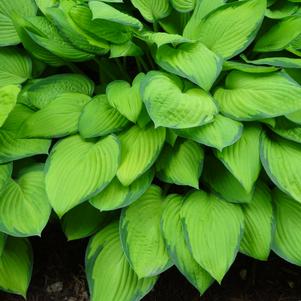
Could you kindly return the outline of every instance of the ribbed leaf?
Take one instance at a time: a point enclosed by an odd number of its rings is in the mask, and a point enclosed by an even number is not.
[[[299,7],[296,3],[289,2],[284,0],[279,0],[273,5],[268,8],[267,7],[266,14],[265,14],[268,18],[275,19],[280,19],[288,17],[296,13]]]
[[[68,211],[77,205],[88,199],[102,190],[108,185],[115,175],[119,164],[119,158],[120,152],[118,139],[112,135],[95,142],[84,141],[80,136],[76,135],[62,140],[55,145],[46,163],[46,189],[51,205],[55,211],[60,217]]]
[[[252,201],[254,190],[249,193],[245,190],[241,184],[226,168],[223,164],[216,159],[210,157],[206,157],[204,170],[203,174],[203,178],[205,182],[209,185],[213,192],[219,196],[230,202],[237,203],[248,203]]]
[[[76,133],[78,130],[78,124],[80,116],[84,106],[92,99],[87,95],[76,93],[67,93],[60,95],[54,100],[40,110],[32,114],[22,125],[18,134],[19,137],[26,138],[48,138],[65,136]]]
[[[171,8],[168,0],[131,0],[133,6],[137,8],[145,19],[150,22],[155,22],[166,17],[170,14],[171,10]]]
[[[180,214],[183,203],[183,197],[179,195],[169,195],[165,201],[166,202],[166,206],[163,212],[161,224],[164,238],[166,242],[168,252],[173,261],[182,274],[187,278],[189,282],[193,285],[199,290],[200,294],[203,294],[208,288],[212,284],[213,280],[211,276],[198,264],[192,256],[189,250],[185,240],[185,234],[183,228]]]
[[[252,126],[245,126],[241,137],[236,143],[223,149],[223,151],[217,151],[216,154],[217,157],[240,183],[249,194],[252,190],[254,185],[259,175],[261,167],[260,161],[259,148],[259,143],[260,139],[261,131],[260,127]]]
[[[0,198],[0,214],[1,218],[0,225],[0,231],[1,231],[10,235],[19,237],[40,235],[43,229],[47,223],[50,215],[51,209],[45,190],[45,186],[44,165],[38,164],[22,171],[20,177],[16,180],[10,179],[3,190],[1,191]]]
[[[301,145],[284,139],[279,137],[269,137],[265,134],[266,135],[262,135],[261,144],[261,162],[270,178],[280,189],[288,194],[292,197],[297,201],[301,203],[301,176],[300,172],[301,166]]]
[[[225,88],[219,87],[215,92],[214,97],[216,100],[222,113],[235,119],[248,121],[280,116],[293,112],[301,108],[300,95],[301,97],[301,87],[291,78],[285,72],[279,72],[260,74],[253,74],[236,71],[233,71],[227,76],[226,81]]]
[[[47,9],[54,6],[58,4],[59,0],[35,0],[36,3],[38,7],[43,13],[45,15],[46,15]]]
[[[149,187],[154,177],[154,171],[151,169],[144,174],[135,180],[131,185],[127,186],[123,186],[117,178],[114,178],[112,181],[105,189],[90,200],[90,203],[95,207],[102,211],[106,211],[113,210],[125,207],[129,205],[134,202],[141,197]]]
[[[204,150],[196,142],[189,140],[177,140],[176,144],[172,147],[167,144],[163,150],[156,164],[156,168],[158,172],[158,177],[163,181],[169,183],[173,183],[177,185],[187,185],[195,188],[199,188],[199,178],[202,170],[204,157]]]
[[[0,87],[0,127],[3,125],[9,114],[13,109],[14,108],[17,101],[18,93],[19,95],[20,90],[19,86],[13,85],[8,85],[6,86]]]
[[[85,106],[79,120],[79,131],[82,137],[87,138],[95,137],[100,136],[104,136],[111,133],[117,132],[125,128],[129,123],[127,119],[123,116],[120,113],[116,108],[112,107],[109,103],[106,95],[99,95],[94,97],[92,101]]]
[[[142,72],[135,77],[135,78],[131,86],[128,82],[124,81],[119,81],[121,80],[111,82],[107,87],[106,91],[108,99],[110,105],[115,108],[124,116],[129,120],[135,123],[137,120],[141,112],[143,103],[140,94],[140,88],[141,82],[145,76]]]
[[[149,115],[157,127],[162,126],[172,128],[189,128],[203,125],[212,121],[217,112],[217,108],[211,96],[202,90],[194,88],[182,93],[183,85],[179,78],[169,74],[156,71],[152,71],[147,74],[142,83],[141,90],[142,96]]]
[[[222,69],[223,59],[210,50],[203,44],[199,42],[194,43],[185,43],[181,44],[175,48],[171,45],[167,44],[160,47],[159,48],[156,53],[156,61],[160,67],[170,72],[188,79],[207,91],[211,88],[216,79],[219,75]]]
[[[25,120],[34,113],[28,108],[22,105],[17,104],[13,110],[8,117],[2,128],[0,130],[0,164],[23,158],[29,157],[34,155],[43,154],[47,154],[50,146],[51,142],[50,140],[42,139],[21,139],[17,137],[17,133],[20,127]]]
[[[206,16],[195,30],[187,33],[186,37],[193,39],[198,39],[208,47],[209,49],[227,59],[233,57],[247,48],[254,39],[258,30],[261,25],[264,16],[266,5],[266,0],[251,0],[249,1],[240,1],[227,4],[222,6]]]
[[[242,123],[233,120],[222,115],[219,114],[215,116],[214,121],[208,124],[198,127],[188,129],[176,130],[176,134],[183,137],[190,139],[202,144],[212,147],[216,148],[221,151],[226,147],[235,143],[241,136],[243,131],[243,127]]]
[[[172,3],[173,8],[180,12],[184,12],[183,13],[192,11],[195,7],[197,0],[171,0],[171,5]]]
[[[255,60],[249,60],[245,58],[247,57],[243,57],[244,60],[249,63],[256,65],[266,65],[275,66],[283,68],[301,68],[301,58],[278,57],[262,58]]]
[[[13,167],[12,163],[9,163],[5,164],[0,164],[0,194],[5,187],[12,173],[12,169]]]
[[[183,222],[184,230],[187,234],[188,240],[194,259],[220,283],[226,273],[233,262],[238,251],[242,233],[244,216],[241,208],[237,205],[228,203],[217,197],[206,193],[202,191],[196,191],[188,196],[185,201],[181,211],[181,215]]]
[[[301,16],[297,15],[283,19],[273,26],[271,28],[268,32],[262,35],[257,42],[254,49],[255,51],[266,52],[275,51],[279,51],[284,49],[296,38],[301,34]]]
[[[270,252],[272,238],[273,226],[273,211],[271,194],[269,189],[266,185],[262,183],[258,183],[256,187],[254,195],[252,201],[248,204],[242,205],[242,209],[244,214],[245,219],[244,234],[240,246],[240,252],[259,260],[267,260]]]
[[[20,84],[27,80],[31,76],[32,64],[30,57],[23,52],[18,49],[10,47],[0,48],[0,86],[10,85],[15,84]]]
[[[124,254],[120,241],[118,223],[113,223],[102,230],[91,239],[86,252],[86,271],[91,297],[91,301],[119,301],[140,300],[152,289],[156,282],[157,278],[155,277],[140,279],[139,280],[136,274],[130,266]]]
[[[8,237],[5,246],[2,256],[0,258],[0,288],[5,291],[23,296],[25,299],[31,276],[33,263],[33,259],[32,250],[29,242],[27,239],[21,238]]]
[[[84,238],[90,236],[98,231],[103,227],[110,222],[112,215],[106,213],[102,213],[87,202],[85,202],[72,209],[64,215],[61,221],[63,231],[69,242],[70,241]]]
[[[121,144],[121,162],[117,172],[118,179],[123,185],[127,186],[133,183],[136,179],[150,168],[156,160],[159,155],[162,148],[165,140],[166,132],[164,128],[154,129],[153,126],[149,126],[146,128],[142,129],[137,126],[133,126],[133,127],[119,135],[120,140]]]
[[[123,210],[120,222],[121,240],[124,251],[132,267],[140,279],[141,278],[158,275],[170,267],[171,263],[168,255],[160,228],[160,223],[164,206],[164,200],[161,194],[161,189],[157,186],[151,186],[139,200]]]
[[[115,58],[132,56],[134,57],[141,56],[143,55],[143,51],[141,48],[131,41],[127,41],[126,43],[122,44],[116,44],[118,45],[113,44],[111,45],[110,54],[110,58]]]
[[[92,95],[94,88],[94,83],[84,75],[76,74],[57,74],[41,79],[35,81],[24,89],[20,95],[18,101],[30,107],[37,109],[41,109],[43,108],[52,101],[58,96],[64,93],[79,93],[83,94]]]
[[[273,240],[272,248],[275,253],[287,261],[300,266],[301,264],[301,255],[300,251],[301,239],[301,205],[297,202],[281,191],[277,189],[274,192],[273,196],[275,207],[275,232]]]
[[[223,71],[236,70],[249,73],[264,73],[273,72],[279,70],[279,68],[278,67],[268,66],[260,66],[243,63],[236,61],[232,60],[234,61],[225,61],[223,65]]]

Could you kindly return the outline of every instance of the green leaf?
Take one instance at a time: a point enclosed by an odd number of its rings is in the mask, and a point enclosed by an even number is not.
[[[27,80],[31,75],[32,67],[32,63],[30,57],[19,49],[14,48],[10,47],[6,47],[4,48],[0,48],[0,86],[10,85],[15,84],[20,84]]]
[[[215,92],[214,97],[218,104],[220,111],[224,114],[234,119],[248,121],[256,120],[284,115],[300,109],[301,105],[299,99],[301,95],[301,87],[293,79],[283,72],[277,72],[261,74],[253,74],[236,71],[231,71],[226,79],[225,88],[219,87]],[[285,96],[285,103],[283,100]]]
[[[268,66],[262,66],[247,64],[236,61],[225,61],[223,65],[223,71],[236,70],[244,72],[253,73],[264,73],[273,72],[279,70],[279,68],[278,67]]]
[[[7,235],[3,233],[0,233],[0,259],[2,255],[4,250],[7,238]]]
[[[26,138],[55,138],[65,136],[76,133],[78,130],[78,126],[79,118],[85,105],[92,99],[89,96],[77,93],[67,93],[60,95],[42,109],[32,114],[22,125],[18,134],[19,137]]]
[[[196,142],[189,140],[177,140],[176,144],[172,147],[167,144],[163,150],[156,164],[156,168],[158,173],[157,175],[161,181],[178,185],[187,185],[199,189],[199,178],[202,170],[204,157],[204,150]]]
[[[120,222],[120,232],[123,249],[130,264],[140,279],[146,277],[158,275],[170,267],[171,265],[170,259],[168,255],[160,228],[160,223],[164,206],[164,200],[161,194],[161,189],[157,186],[151,186],[139,200],[128,207],[123,209]]]
[[[35,81],[23,90],[20,95],[18,101],[19,102],[24,104],[35,109],[42,109],[52,101],[58,96],[64,93],[79,93],[83,94],[92,95],[94,88],[94,83],[89,79],[85,76],[80,74],[57,74],[41,79]]]
[[[226,59],[232,58],[247,48],[254,39],[261,24],[263,19],[266,7],[266,0],[250,0],[248,1],[240,1],[227,4],[222,6],[215,10],[205,17],[193,31],[186,31],[186,37],[193,39],[198,39],[203,43],[211,50]]]
[[[264,52],[279,51],[284,49],[296,38],[301,34],[301,16],[295,15],[297,16],[292,16],[279,21],[278,23],[271,27],[269,31],[262,35],[257,42],[254,48],[254,51]]]
[[[154,177],[154,173],[153,169],[149,169],[146,173],[142,175],[134,181],[131,185],[127,186],[123,186],[117,178],[114,178],[110,184],[101,192],[92,198],[90,202],[93,206],[102,211],[106,211],[119,209],[127,206],[134,202],[142,196],[151,184]]]
[[[217,108],[212,97],[201,89],[194,88],[183,92],[183,83],[175,76],[165,73],[157,71],[152,71],[147,74],[142,82],[141,91],[142,97],[147,109],[149,115],[154,122],[156,127],[162,126],[176,129],[189,128],[203,125],[212,121],[217,112]]]
[[[8,117],[6,121],[0,130],[0,164],[40,154],[48,154],[48,150],[52,141],[43,139],[21,139],[17,137],[18,130],[22,124],[27,118],[33,114],[31,110],[23,105],[17,104],[13,110]]]
[[[16,14],[23,16],[34,16],[37,12],[37,8],[34,0],[20,0],[15,3],[9,0],[2,0],[0,3],[0,46],[16,45],[16,44],[20,43],[20,39],[16,31],[14,22],[12,17]]]
[[[5,246],[4,250],[0,259],[0,288],[7,292],[16,294],[20,295],[25,299],[31,276],[32,272],[33,260],[33,256],[31,246],[27,239],[21,238],[8,237]]]
[[[8,181],[11,176],[13,167],[12,163],[9,163],[5,164],[0,164],[0,195],[2,191],[5,188]]]
[[[1,231],[10,235],[19,237],[39,235],[40,236],[42,231],[46,225],[50,216],[51,208],[49,204],[45,189],[44,164],[38,164],[23,170],[17,180],[10,179],[0,194],[0,213],[1,217],[0,226],[0,231]]]
[[[279,0],[273,5],[268,8],[267,7],[266,14],[265,14],[268,18],[275,19],[280,19],[288,17],[296,13],[299,7],[297,4],[283,0]]]
[[[108,224],[111,219],[112,215],[107,213],[102,213],[98,210],[89,204],[89,202],[85,202],[72,209],[64,215],[61,221],[63,231],[64,231],[65,235],[69,241],[80,239],[88,237],[92,235]]]
[[[132,86],[127,82],[119,80],[114,81],[109,84],[106,89],[106,92],[108,99],[109,104],[120,112],[124,116],[129,120],[135,123],[137,120],[141,112],[143,104],[140,94],[140,89],[141,83],[145,76],[143,73],[139,73],[133,81]]]
[[[261,168],[259,149],[260,143],[261,128],[256,126],[245,126],[241,137],[236,143],[223,149],[222,151],[216,151],[216,156],[232,174],[241,184],[248,194],[253,190],[253,188],[255,183],[259,175]]]
[[[195,7],[197,2],[199,2],[196,0],[171,0],[171,4],[173,7],[175,9],[180,12],[185,13],[192,11]]]
[[[171,10],[171,7],[168,0],[131,0],[131,2],[135,8],[137,8],[140,12],[143,17],[149,22],[155,23],[155,22],[166,17],[170,14]]]
[[[143,129],[142,129],[137,126],[133,126],[127,131],[120,134],[119,137],[121,144],[121,162],[117,172],[117,178],[124,186],[128,186],[134,182],[134,181],[151,167],[159,156],[165,140],[166,132],[164,128],[154,129],[151,125]]]
[[[296,58],[280,57],[261,58],[256,60],[249,60],[244,56],[242,56],[245,61],[252,64],[257,65],[266,65],[279,67],[284,68],[301,68],[301,57],[300,59]]]
[[[3,125],[9,114],[13,109],[14,108],[17,101],[18,93],[19,95],[20,90],[19,86],[13,85],[8,85],[6,86],[0,87],[0,100],[1,98],[0,107],[0,129],[2,125]]]
[[[121,24],[125,26],[128,26],[133,28],[134,29],[140,30],[143,28],[143,24],[137,19],[131,16],[121,12],[113,7],[103,2],[94,1],[90,1],[89,4],[93,17],[92,20],[98,19],[103,20],[105,20]]]
[[[262,183],[258,183],[255,190],[254,196],[252,200],[249,204],[242,205],[242,209],[244,214],[245,221],[244,228],[244,233],[241,241],[240,248],[240,252],[259,260],[267,260],[270,252],[272,238],[273,226],[273,214],[272,199],[269,187]]]
[[[277,189],[274,192],[273,196],[275,207],[275,233],[273,238],[272,249],[277,255],[283,258],[287,261],[296,265],[301,265],[301,253],[300,255],[301,233],[301,205],[297,202],[281,191]]]
[[[179,45],[175,48],[171,45],[167,44],[160,47],[159,48],[156,53],[156,61],[160,67],[172,73],[188,79],[207,91],[211,88],[216,79],[219,75],[222,69],[223,59],[210,50],[203,44],[199,42],[194,43],[184,43]]]
[[[185,233],[186,232],[189,245],[191,249],[194,259],[220,283],[233,262],[238,251],[242,234],[244,217],[241,208],[237,205],[228,203],[213,195],[200,191],[195,191],[188,196],[185,200],[181,212],[181,216],[183,223]]]
[[[235,143],[241,137],[243,130],[243,124],[239,122],[233,120],[222,115],[219,114],[215,116],[214,121],[208,124],[198,127],[193,128],[176,130],[176,134],[183,137],[190,139],[207,146],[216,148],[221,151],[226,147]]]
[[[301,110],[297,110],[299,111],[296,111],[292,113],[286,115],[285,117],[295,123],[300,124],[301,124]]]
[[[120,148],[119,143],[116,137],[111,135],[98,141],[93,142],[84,141],[80,136],[76,135],[64,139],[57,143],[52,150],[50,155],[47,160],[46,165],[46,190],[51,204],[56,213],[61,217],[72,208],[90,198],[105,188],[115,176],[119,163]]]
[[[82,137],[86,138],[90,138],[100,136],[104,136],[112,133],[117,132],[125,128],[129,123],[127,119],[123,116],[120,113],[117,109],[111,106],[106,95],[99,95],[94,97],[92,101],[85,106],[80,117],[79,122],[79,131]]]
[[[185,241],[185,234],[182,225],[181,217],[180,215],[183,204],[183,196],[173,194],[168,196],[166,200],[166,206],[163,212],[161,222],[163,235],[166,242],[166,246],[169,254],[176,266],[192,285],[194,285],[202,295],[209,287],[213,281],[212,277],[198,264],[192,256]]]
[[[203,178],[204,182],[208,184],[212,191],[220,197],[230,202],[237,203],[250,203],[252,200],[254,190],[248,193],[243,187],[240,182],[236,179],[222,163],[216,159],[212,157],[206,157],[204,170],[203,174]]]
[[[47,9],[52,7],[56,5],[58,5],[59,1],[60,0],[35,0],[36,4],[40,10],[41,10],[44,15],[46,15]]]
[[[270,178],[275,184],[280,189],[292,197],[297,201],[301,203],[301,176],[300,172],[301,164],[301,146],[298,144],[284,139],[279,137],[270,137],[269,138],[267,134],[263,134],[261,141],[261,148],[260,152],[261,158],[261,162]]]
[[[114,45],[114,44],[111,45],[110,54],[110,58],[129,57],[133,56],[134,57],[143,55],[143,51],[141,48],[131,41],[128,41],[127,43],[121,44]]]
[[[140,300],[152,289],[156,282],[157,277],[139,279],[134,271],[129,264],[124,254],[120,241],[118,223],[114,222],[99,232],[91,239],[86,252],[86,270],[91,298],[91,301],[117,301]]]

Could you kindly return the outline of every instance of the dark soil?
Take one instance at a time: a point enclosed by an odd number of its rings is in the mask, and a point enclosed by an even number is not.
[[[174,267],[162,275],[155,288],[143,301],[266,301],[301,301],[301,268],[292,265],[271,254],[270,260],[266,262],[256,261],[240,254],[221,285],[215,284],[208,290],[204,296],[200,297],[196,291]],[[83,266],[86,241],[67,242],[60,230],[53,226],[45,230],[43,238],[36,238],[32,239],[35,257],[33,277],[28,294],[28,301],[89,301]],[[0,293],[0,301],[22,301],[21,297]]]

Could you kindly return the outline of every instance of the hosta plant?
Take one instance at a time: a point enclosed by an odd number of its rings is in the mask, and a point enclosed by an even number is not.
[[[40,235],[48,223],[60,223],[67,238],[73,240],[91,237],[86,252],[86,272],[92,301],[140,301],[155,285],[159,275],[174,265],[202,295],[214,281],[221,282],[239,252],[259,260],[266,260],[271,250],[289,262],[301,266],[301,0],[123,0],[0,0],[0,289],[25,296],[32,272],[33,255],[28,237]]]

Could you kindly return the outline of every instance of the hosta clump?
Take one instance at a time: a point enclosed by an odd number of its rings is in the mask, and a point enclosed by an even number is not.
[[[25,296],[30,281],[33,258],[28,237],[41,234],[48,222],[60,222],[68,240],[91,237],[86,254],[86,271],[92,301],[132,301],[142,299],[154,286],[160,274],[174,265],[202,295],[215,280],[220,283],[239,252],[260,260],[266,260],[271,250],[291,263],[301,266],[301,2],[297,0],[255,0],[235,1],[213,0],[42,0],[0,0],[0,289]]]

